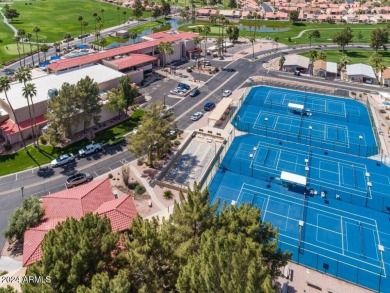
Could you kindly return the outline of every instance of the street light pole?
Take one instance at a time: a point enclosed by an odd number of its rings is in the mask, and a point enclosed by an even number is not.
[[[21,187],[22,200],[24,197],[24,187]]]
[[[164,92],[163,97],[163,103],[164,109],[166,104],[165,99],[166,95]]]
[[[360,134],[358,138],[359,138],[358,154],[359,157],[360,155],[361,141],[363,140],[363,136],[361,135]]]

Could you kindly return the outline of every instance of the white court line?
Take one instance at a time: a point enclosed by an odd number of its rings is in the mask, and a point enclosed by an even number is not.
[[[340,163],[339,162],[337,163],[338,167],[339,179],[339,186],[341,186],[341,174]]]
[[[282,146],[279,147],[279,149],[284,150],[290,150],[290,152],[296,153],[299,151],[290,147]],[[316,153],[315,156],[317,158],[323,158],[324,161],[330,161],[328,156],[323,155]],[[366,168],[366,164],[360,163],[354,163],[354,165],[358,166],[362,166],[359,168]],[[351,162],[343,159],[341,158],[337,158],[337,160],[341,162],[345,162],[347,164],[351,164]],[[262,145],[270,145],[274,147],[275,147],[275,145],[267,143],[268,142],[262,142]],[[304,155],[304,154],[303,150],[301,154]],[[339,153],[341,152],[336,152]],[[344,152],[343,154],[345,154]]]
[[[341,238],[342,242],[342,253],[344,256],[344,241],[343,226],[343,218],[340,214],[340,224],[341,232],[342,240]]]
[[[295,197],[285,194],[278,193],[271,190],[265,190],[254,185],[246,183],[242,183],[246,186],[249,186],[253,188],[249,188],[243,187],[246,189],[253,191],[257,189],[261,190],[261,192],[255,192],[258,194],[262,194],[266,196],[270,196],[270,194],[274,194],[279,196],[283,195],[283,198],[276,197],[278,200],[285,201],[291,204],[291,203],[296,204],[303,206],[304,206],[304,200],[302,197],[301,201],[302,203],[296,202],[298,201],[296,200],[300,198]],[[312,209],[335,216],[339,216],[342,214],[347,214],[355,216],[355,218],[350,218],[346,216],[343,218],[348,219],[352,221],[357,221],[356,218],[358,218],[365,219],[370,221],[374,221],[374,219],[349,212],[328,206],[327,208],[330,210],[337,211],[337,213],[333,212],[325,211],[323,206],[324,205],[313,202],[311,202],[311,209]],[[371,226],[375,226],[375,224],[370,224],[369,222],[361,221],[362,222],[367,225]],[[291,198],[291,200],[285,199],[287,198]],[[262,193],[266,191],[268,193]],[[316,207],[312,207],[314,206],[318,206],[318,208]]]
[[[270,200],[270,196],[268,194],[267,198],[267,202],[264,212],[263,216],[263,220],[264,220],[267,212],[269,200]]]
[[[281,151],[282,150],[278,149],[279,154],[278,155],[276,167],[276,170],[278,170],[278,166],[280,161],[280,157]]]
[[[304,250],[310,253],[321,256],[327,259],[331,260],[335,262],[341,263],[350,267],[363,271],[365,271],[374,275],[379,276],[380,274],[373,271],[368,270],[359,266],[354,265],[341,260],[332,258],[327,255],[322,254],[317,251],[310,250],[306,248]],[[344,257],[367,264],[369,267],[371,266],[375,268],[380,268],[379,266],[373,265],[370,263],[365,262],[361,261],[358,259],[344,255]],[[295,249],[296,249],[296,245],[283,241],[279,239],[279,243],[280,242],[293,247]],[[335,252],[334,251],[325,249],[319,246],[313,245],[309,243],[303,241],[303,243],[326,250],[331,252]],[[295,240],[297,239],[290,237],[286,235],[283,235],[284,237]],[[381,277],[384,277],[383,273]]]
[[[282,231],[287,231],[288,220],[291,219],[287,216],[284,216],[280,214],[275,213],[270,211],[268,211],[268,214],[276,215],[278,216],[286,219],[285,224],[285,225],[284,229],[280,227],[277,228]],[[299,220],[293,219],[294,221],[298,221]]]

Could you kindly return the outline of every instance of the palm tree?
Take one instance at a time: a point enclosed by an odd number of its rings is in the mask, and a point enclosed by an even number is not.
[[[376,68],[377,72],[379,72],[382,80],[383,80],[383,71],[386,70],[387,67],[382,63],[379,63]]]
[[[282,56],[279,60],[279,70],[282,71],[283,67],[284,64],[286,59],[285,60],[285,56]]]
[[[313,74],[312,69],[313,71],[313,62],[317,59],[318,55],[318,52],[316,50],[312,50],[310,51],[309,52],[309,58],[311,62],[311,74]]]
[[[85,28],[84,29],[84,33],[86,33],[86,27],[88,26],[88,22],[87,21],[83,21],[82,24]],[[82,40],[83,42],[83,37],[81,38]],[[85,37],[86,39],[86,36]]]
[[[48,52],[49,48],[47,44],[43,44],[41,47],[41,50],[44,54],[44,59],[46,62],[46,53]]]
[[[105,10],[103,9],[100,10],[102,17],[102,22],[104,28],[104,14]]]
[[[123,25],[125,28],[126,18],[127,11],[123,11],[122,13],[123,17]]]
[[[341,71],[345,70],[347,64],[351,61],[350,59],[347,55],[343,54],[340,59],[339,63],[339,67],[340,71]]]
[[[93,16],[94,20],[95,32],[96,30],[97,16],[98,16],[96,12],[94,12],[92,16]]]
[[[28,84],[25,84],[22,90],[23,96],[27,99],[29,112],[30,118],[30,122],[32,125],[32,130],[34,145],[36,145],[38,148],[39,146],[39,145],[37,137],[35,133],[36,121],[34,105],[33,101],[33,97],[36,96],[37,92],[36,87],[35,85],[31,83],[26,83]],[[30,117],[32,117],[30,109],[30,99],[33,112],[33,119]]]
[[[204,25],[203,30],[205,34],[205,58],[207,55],[207,45],[208,35],[211,31],[211,27],[209,26],[205,26]],[[205,62],[204,65],[205,67]]]
[[[11,110],[20,135],[24,149],[28,152],[28,150],[26,147],[26,145],[20,128],[18,120],[13,107],[12,106],[9,100],[7,93],[10,89],[10,80],[8,76],[1,76],[0,79],[0,93],[3,92],[4,92],[7,102]]]
[[[24,84],[24,86],[23,91],[26,86],[26,83],[32,79],[31,71],[29,68],[25,67],[22,67],[18,69],[15,75],[15,78],[20,82]],[[32,118],[30,104],[29,98],[24,95],[24,96],[27,100],[28,105],[28,109],[30,118],[30,125],[32,125],[32,128],[33,140],[35,146],[35,135],[34,124]]]
[[[317,58],[317,60],[323,60],[325,61],[327,57],[325,52],[323,50],[319,50],[321,51],[318,51]]]
[[[22,45],[23,59],[23,66],[25,66],[25,52],[24,43],[26,35],[26,33],[24,29],[20,29],[17,31],[17,35],[20,37]]]
[[[377,68],[380,63],[382,63],[382,57],[379,53],[375,52],[370,56],[370,63],[373,67]]]
[[[118,24],[120,24],[120,8],[121,7],[117,6],[117,10],[118,18],[119,22],[118,20]]]
[[[33,54],[31,41],[32,35],[31,33],[28,33],[27,32],[26,37],[30,46],[31,57],[32,59],[33,66],[35,66],[34,58],[34,54]]]
[[[252,49],[253,53],[252,55],[252,59],[254,59],[254,44],[256,41],[256,37],[254,36],[250,36],[249,38],[249,42],[250,41],[252,45]]]
[[[53,46],[55,50],[55,54],[57,55],[57,53],[59,50],[60,46],[60,42],[55,42],[54,41]]]
[[[130,32],[129,36],[133,41],[134,44],[136,39],[137,39],[138,35],[134,32]]]
[[[82,42],[82,34],[83,20],[83,16],[78,16],[78,18],[77,18],[80,23],[80,34],[81,44]]]
[[[35,26],[33,30],[34,34],[35,32],[36,38],[37,47],[38,55],[38,65],[40,61],[40,53],[39,55],[40,49],[39,44],[38,33],[41,31],[39,27],[37,26]]]
[[[102,37],[101,39],[100,37],[99,44],[102,48],[103,51],[105,45],[107,42],[106,38]]]
[[[158,50],[162,55],[163,65],[164,69],[166,65],[166,56],[169,56],[173,54],[174,52],[173,48],[171,43],[167,42],[161,42],[158,46]]]
[[[69,44],[71,37],[70,33],[65,33],[64,36],[65,40],[67,43],[67,51],[69,51]]]
[[[279,37],[275,36],[277,37],[274,37],[274,41],[276,45],[276,51],[278,51],[278,45]]]
[[[17,45],[17,47],[19,58],[20,67],[22,67],[21,58],[19,43],[20,42],[20,38],[19,36],[15,36],[14,39]]]

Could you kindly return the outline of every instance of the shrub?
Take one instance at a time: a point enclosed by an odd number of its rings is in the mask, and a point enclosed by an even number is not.
[[[12,145],[9,143],[5,144],[4,143],[4,148],[7,152],[8,151],[12,149]]]
[[[176,146],[178,146],[182,143],[180,141],[176,140],[175,139],[174,144]]]
[[[121,169],[122,169],[122,178],[125,185],[127,185],[129,181],[130,173],[130,169],[128,165],[123,165]]]
[[[387,112],[386,111],[385,109],[380,109],[380,111],[379,112],[383,114]]]
[[[165,190],[163,194],[163,197],[166,199],[171,199],[173,198],[173,194],[171,190]]]
[[[136,186],[140,186],[140,183],[136,181],[132,182],[131,182],[127,184],[127,187],[132,190],[134,190],[138,187]]]
[[[135,189],[135,194],[138,195],[143,195],[146,191],[145,187],[141,185],[138,185]]]
[[[110,179],[114,178],[113,177],[113,176],[110,172],[108,175],[109,180]]]
[[[143,161],[142,159],[138,159],[137,161],[137,165],[140,166],[142,166],[144,162]]]
[[[385,118],[386,120],[390,120],[390,116],[386,116]]]
[[[44,135],[41,135],[39,138],[39,140],[40,144],[45,145],[46,145],[48,141]]]
[[[291,42],[291,37],[288,37],[288,42]]]

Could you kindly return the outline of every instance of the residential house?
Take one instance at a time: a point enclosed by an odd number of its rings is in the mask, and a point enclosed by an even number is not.
[[[24,233],[23,254],[22,266],[28,266],[42,259],[42,243],[46,234],[60,223],[71,217],[78,220],[88,213],[93,213],[107,218],[110,222],[113,231],[126,231],[131,225],[133,220],[137,215],[136,207],[133,199],[129,194],[118,198],[112,191],[110,179],[106,178],[104,179],[98,179],[90,183],[42,197],[42,203],[45,213],[44,221],[36,227],[30,228]]]
[[[378,84],[377,79],[375,73],[373,69],[370,65],[364,64],[358,63],[360,64],[355,64],[347,65],[346,68],[346,76],[347,80],[355,82],[358,82],[370,84]]]
[[[290,55],[286,55],[285,57],[285,61],[283,65],[283,71],[292,72],[296,71],[297,70],[303,73],[308,73],[309,71],[310,63],[310,59],[300,55],[292,54]]]
[[[331,79],[335,79],[337,76],[337,63],[333,62],[328,62],[324,60],[316,60],[313,65],[313,74],[314,76],[318,76],[325,77]]]

